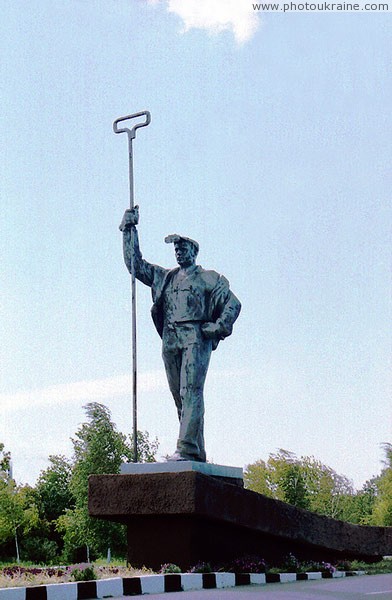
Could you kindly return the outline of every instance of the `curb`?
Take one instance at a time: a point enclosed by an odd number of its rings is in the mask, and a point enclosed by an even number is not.
[[[251,585],[260,585],[272,583],[283,583],[308,580],[325,579],[364,575],[365,571],[352,571],[344,572],[337,571],[333,573],[310,572],[306,573],[257,574],[249,573],[215,573],[193,574],[189,573],[179,574],[152,575],[128,578],[114,578],[83,582],[53,584],[27,587],[13,587],[0,589],[0,600],[92,600],[112,597],[129,596],[207,589],[215,589]]]

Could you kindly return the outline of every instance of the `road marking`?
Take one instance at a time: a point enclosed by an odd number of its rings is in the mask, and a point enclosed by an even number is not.
[[[382,591],[366,593],[365,595],[378,595],[383,594],[392,593],[392,590],[384,590],[386,591]]]

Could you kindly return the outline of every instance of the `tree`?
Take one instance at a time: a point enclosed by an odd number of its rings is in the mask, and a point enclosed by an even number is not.
[[[138,462],[149,463],[156,462],[156,455],[159,447],[159,443],[157,438],[151,441],[150,441],[148,432],[144,432],[138,431],[137,434],[138,456]],[[127,448],[131,450],[127,454],[127,458],[128,462],[133,462],[134,456],[133,450],[134,446],[133,441],[133,434],[129,436],[129,442],[127,442]]]
[[[281,477],[280,484],[284,493],[284,500],[289,503],[301,508],[310,509],[310,503],[309,492],[306,485],[306,480],[302,471],[300,463],[293,463],[295,464],[290,464],[285,472]]]
[[[370,520],[372,525],[387,526],[392,526],[392,444],[387,443],[383,445],[385,453],[384,469],[382,471],[379,477],[375,480],[377,488],[377,492]]]
[[[132,459],[132,448],[125,435],[119,432],[111,419],[111,414],[108,408],[98,403],[89,403],[84,407],[88,418],[87,422],[81,425],[72,441],[74,448],[74,461],[69,486],[74,502],[74,508],[66,510],[57,520],[57,529],[64,534],[64,547],[66,556],[71,558],[76,549],[85,548],[86,553],[84,557],[89,559],[89,553],[101,555],[110,547],[114,552],[124,550],[126,545],[124,527],[116,523],[90,518],[88,514],[88,479],[90,474],[118,474],[122,463]],[[139,442],[139,458],[149,462],[154,461],[158,446],[157,440],[150,442],[148,434],[138,432]]]
[[[343,519],[345,510],[354,492],[353,486],[350,480],[346,477],[337,473],[330,467],[323,464],[313,457],[302,457],[301,462],[306,474],[307,488],[309,492],[310,502],[309,508],[313,511],[337,519]]]
[[[294,453],[281,449],[275,454],[271,454],[267,464],[271,473],[272,489],[274,489],[277,498],[301,508],[309,509],[309,493],[306,485],[305,472],[303,466]]]
[[[304,466],[294,453],[281,449],[275,454],[270,454],[267,464],[262,459],[247,467],[244,474],[245,483],[246,487],[253,490],[273,498],[281,500],[302,508],[310,508],[309,491],[307,485],[307,475]]]
[[[72,472],[72,463],[65,457],[61,455],[49,455],[50,467],[40,472],[35,489],[37,494],[41,517],[50,522],[55,520],[68,509],[73,507],[74,503],[74,499],[70,489],[70,483]]]
[[[11,453],[4,451],[4,445],[0,443],[0,546],[3,556],[9,558],[15,553],[18,564],[22,553],[24,559],[36,561],[48,561],[57,554],[57,544],[49,539],[50,533],[48,524],[45,519],[40,519],[40,504],[36,489],[27,486],[17,485],[11,476]]]
[[[39,511],[40,521],[39,526],[29,533],[23,544],[24,552],[30,560],[37,562],[51,562],[62,553],[63,546],[62,537],[57,529],[57,520],[66,510],[74,508],[74,499],[70,489],[70,481],[72,470],[72,462],[60,455],[50,455],[49,460],[49,466],[40,473],[34,490],[36,502]]]
[[[4,444],[0,442],[0,478],[6,479],[10,476],[11,466],[11,453],[9,452],[5,452],[4,449]]]
[[[246,487],[270,497],[284,501],[299,507],[336,518],[341,518],[348,498],[354,493],[351,483],[346,477],[339,475],[332,469],[324,465],[312,457],[304,457],[298,458],[295,454],[281,448],[276,454],[270,454],[267,464],[261,460],[247,467],[244,474],[244,478]]]
[[[0,481],[0,544],[3,544],[11,539],[15,541],[15,549],[16,559],[19,564],[20,560],[20,541],[21,537],[28,533],[38,525],[39,521],[39,512],[35,503],[34,490],[29,486],[17,486],[12,478],[7,481]]]
[[[342,520],[348,521],[356,524],[365,525],[371,525],[371,518],[377,494],[377,483],[376,485],[377,478],[372,478],[363,485],[362,489],[355,494],[346,497],[345,505],[344,506]]]
[[[244,472],[244,483],[246,488],[268,497],[278,499],[278,495],[277,484],[273,482],[272,472],[266,462],[260,459],[253,463],[248,465]]]

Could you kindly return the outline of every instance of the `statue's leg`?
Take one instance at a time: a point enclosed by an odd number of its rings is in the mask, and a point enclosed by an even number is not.
[[[162,354],[167,378],[170,390],[174,399],[177,410],[179,420],[181,419],[182,407],[182,401],[180,391],[181,353],[181,351],[174,342],[172,336],[164,335],[163,339]]]
[[[206,462],[206,455],[204,441],[204,405],[203,390],[212,348],[211,340],[207,340],[201,335],[200,325],[191,325],[197,330],[192,332],[183,327],[183,345],[180,381],[180,393],[182,404],[182,412],[180,422],[180,429],[177,447],[177,451],[184,459]]]

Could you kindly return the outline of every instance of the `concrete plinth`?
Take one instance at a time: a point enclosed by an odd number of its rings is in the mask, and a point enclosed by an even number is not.
[[[198,472],[213,477],[217,478],[221,481],[225,481],[243,487],[243,468],[226,466],[216,464],[191,461],[169,461],[162,463],[158,462],[152,463],[125,463],[121,465],[120,474],[140,474],[171,473]]]
[[[127,524],[128,533],[128,561],[135,567],[146,566],[157,569],[164,563],[172,562],[184,569],[201,561],[219,563],[248,554],[256,554],[271,562],[281,559],[290,552],[299,558],[318,560],[335,560],[343,558],[355,558],[372,561],[392,552],[392,528],[367,527],[348,524],[309,512],[244,489],[219,478],[191,470],[181,472],[111,475],[91,475],[89,482],[89,515]]]

